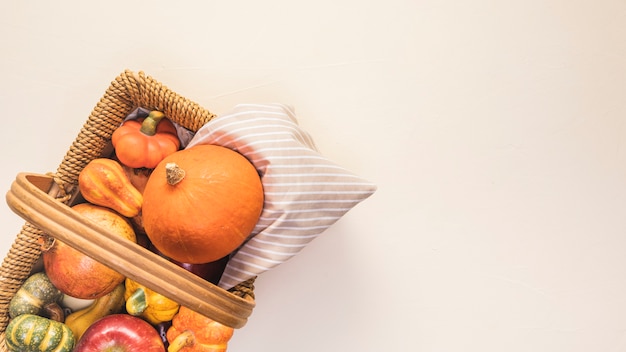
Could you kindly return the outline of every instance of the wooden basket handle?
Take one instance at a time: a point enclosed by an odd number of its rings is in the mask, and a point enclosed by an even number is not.
[[[245,324],[255,305],[253,301],[241,298],[226,291],[197,276],[142,247],[115,234],[108,229],[100,227],[69,207],[53,198],[47,192],[53,182],[50,176],[22,173],[17,176],[6,196],[7,203],[14,212],[46,232],[63,242],[127,277],[191,309],[223,324],[235,328],[240,328]]]

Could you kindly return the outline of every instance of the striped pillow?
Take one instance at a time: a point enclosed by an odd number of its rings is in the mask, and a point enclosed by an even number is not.
[[[260,219],[247,241],[233,254],[218,285],[226,289],[279,265],[299,253],[306,245],[338,220],[352,208],[375,192],[375,185],[355,175],[325,158],[318,152],[311,137],[300,128],[293,112],[289,107],[277,104],[267,105],[242,104],[236,106],[232,112],[214,119],[197,131],[187,147],[199,144],[215,144],[225,146],[241,153],[253,163],[261,176],[265,194],[265,203]]]

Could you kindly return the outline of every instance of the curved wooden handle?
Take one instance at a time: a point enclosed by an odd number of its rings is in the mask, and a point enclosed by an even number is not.
[[[140,246],[118,236],[88,220],[48,194],[54,182],[50,176],[24,173],[19,173],[6,196],[7,204],[15,213],[49,234],[107,266],[151,289],[199,313],[230,327],[237,328],[244,326],[256,303],[236,296],[204,280]]]

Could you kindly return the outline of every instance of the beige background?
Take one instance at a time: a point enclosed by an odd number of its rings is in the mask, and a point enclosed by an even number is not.
[[[6,190],[18,172],[53,172],[97,101],[113,78],[125,69],[141,70],[219,114],[242,102],[279,102],[294,105],[301,123],[327,157],[379,185],[378,193],[358,206],[292,260],[257,279],[257,307],[248,324],[233,337],[229,351],[621,351],[626,349],[626,143],[626,99],[626,3],[620,0],[580,1],[535,0],[525,1],[278,1],[110,1],[95,3],[76,1],[4,1],[0,6],[0,102],[2,163],[0,185]],[[2,252],[6,251],[23,222],[1,202]]]

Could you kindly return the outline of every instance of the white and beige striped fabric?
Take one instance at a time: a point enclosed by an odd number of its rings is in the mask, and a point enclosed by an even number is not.
[[[250,104],[236,105],[231,113],[215,118],[200,129],[190,141],[187,148],[197,144],[217,144],[236,150],[248,158],[255,166],[261,177],[265,194],[265,203],[260,219],[248,240],[232,256],[218,286],[228,289],[239,283],[273,268],[298,254],[306,245],[338,220],[348,211],[375,192],[376,186],[323,157],[318,151],[311,137],[299,127],[293,110],[288,106],[277,104],[262,105]]]

